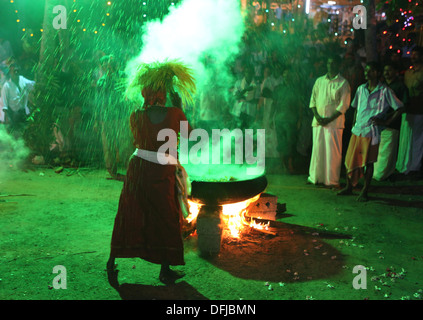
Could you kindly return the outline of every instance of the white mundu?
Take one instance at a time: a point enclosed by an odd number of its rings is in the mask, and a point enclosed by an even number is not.
[[[331,79],[326,75],[319,77],[314,85],[310,102],[310,108],[315,108],[320,116],[324,118],[333,116],[337,111],[342,114],[331,122],[324,126],[319,125],[315,117],[312,122],[313,132],[313,143],[312,154],[310,164],[308,181],[314,184],[321,183],[328,186],[334,186],[339,184],[342,158],[342,136],[345,123],[345,113],[349,107],[351,98],[349,82],[339,74]]]

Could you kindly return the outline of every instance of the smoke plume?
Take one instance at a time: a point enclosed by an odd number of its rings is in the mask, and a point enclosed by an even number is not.
[[[134,74],[136,66],[142,63],[147,63],[169,59],[179,59],[190,66],[194,71],[199,91],[211,81],[218,68],[219,77],[217,81],[224,83],[230,79],[229,71],[222,70],[222,66],[239,51],[239,44],[244,31],[244,25],[241,13],[239,1],[215,0],[185,0],[180,5],[171,7],[168,15],[161,21],[157,20],[147,23],[143,31],[143,46],[139,55],[127,64],[127,75]],[[207,59],[213,60],[213,66],[204,64]]]
[[[0,183],[6,181],[6,175],[12,170],[19,168],[22,163],[28,156],[30,152],[26,146],[25,147],[25,142],[21,139],[16,139],[12,136],[8,134],[4,126],[5,125],[0,125]]]

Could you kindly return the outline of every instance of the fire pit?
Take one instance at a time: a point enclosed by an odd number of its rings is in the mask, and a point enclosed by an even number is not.
[[[243,223],[235,216],[240,215],[242,219],[246,209],[257,200],[267,187],[267,179],[264,174],[250,179],[225,181],[225,182],[208,180],[202,181],[199,179],[192,181],[192,190],[190,199],[191,213],[196,219],[196,227],[198,239],[198,248],[201,255],[212,255],[220,252],[221,242],[225,226],[235,238],[239,230],[238,224]]]
[[[267,186],[267,179],[264,174],[261,176],[246,180],[236,180],[225,182],[197,181],[192,181],[191,201],[205,205],[223,205],[245,201],[254,197],[263,192]]]

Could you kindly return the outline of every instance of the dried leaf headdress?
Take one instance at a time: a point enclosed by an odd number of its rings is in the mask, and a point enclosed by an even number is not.
[[[176,91],[178,92],[184,104],[193,103],[193,96],[196,90],[195,80],[192,73],[192,69],[188,67],[178,60],[167,60],[163,62],[145,63],[138,66],[137,70],[128,86],[127,93],[136,90],[138,93],[146,89],[153,92],[159,92],[170,93]]]

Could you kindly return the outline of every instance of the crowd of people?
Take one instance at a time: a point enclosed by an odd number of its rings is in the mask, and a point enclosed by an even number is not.
[[[422,89],[422,48],[415,45],[411,48],[407,48],[407,55],[402,55],[400,50],[387,50],[385,55],[380,55],[378,63],[368,64],[366,58],[354,44],[350,45],[347,40],[347,47],[331,53],[323,46],[319,48],[298,46],[294,54],[270,55],[266,58],[258,61],[257,57],[263,57],[262,51],[250,52],[251,62],[244,69],[243,77],[234,85],[237,102],[233,108],[234,114],[239,116],[247,126],[254,122],[267,129],[266,136],[273,143],[272,134],[276,135],[277,151],[280,157],[280,162],[290,173],[295,172],[292,159],[299,155],[311,156],[308,182],[339,188],[339,177],[344,161],[349,161],[347,152],[351,136],[372,138],[373,159],[363,159],[363,168],[367,168],[368,176],[362,199],[366,199],[367,186],[372,178],[381,181],[392,177],[397,173],[419,177],[422,167]],[[266,157],[273,157],[275,144],[268,144],[266,150]],[[365,101],[378,112],[362,111]],[[372,122],[372,117],[380,119],[380,123]],[[346,171],[350,171],[349,164],[345,162]],[[367,112],[366,116],[362,119],[362,112]],[[377,96],[380,101],[374,103]],[[375,77],[370,80],[370,73]],[[368,87],[371,80],[373,85]]]
[[[251,53],[253,69],[250,64],[245,67],[245,74],[235,87],[238,101],[234,108],[236,114],[249,123],[256,121],[262,127],[267,129],[267,138],[273,142],[271,135],[275,133],[280,162],[290,173],[295,172],[292,159],[302,155],[311,155],[308,182],[338,188],[341,169],[345,168],[347,175],[347,188],[339,194],[351,194],[351,185],[357,184],[357,177],[350,185],[353,169],[361,168],[363,172],[359,176],[365,176],[364,188],[359,198],[361,202],[367,200],[367,192],[371,179],[380,181],[396,177],[395,173],[416,177],[421,176],[422,162],[422,74],[422,49],[414,44],[405,49],[408,53],[403,55],[400,49],[387,50],[385,55],[380,55],[379,63],[366,64],[365,55],[353,45],[331,54],[322,46],[318,52],[322,55],[316,54],[316,47],[310,47],[305,50],[310,55],[304,54],[303,47],[298,48],[298,55],[278,55],[281,59],[274,60],[272,56],[258,64],[255,58],[261,55],[256,52]],[[372,142],[364,148],[361,141],[354,149],[354,141],[350,141],[350,137],[368,137]],[[266,155],[271,158],[274,154],[274,144],[267,144]],[[263,73],[256,73],[258,80],[253,81],[252,70],[262,69]],[[352,155],[365,154],[359,161]],[[364,111],[366,103],[371,106],[370,110]],[[241,109],[239,103],[244,104]]]
[[[215,90],[219,83],[219,73],[215,71],[210,89],[199,88],[194,105],[186,106],[186,115],[195,126],[212,126],[222,119],[236,120],[239,128],[266,128],[266,156],[269,160],[269,168],[291,173],[305,173],[304,161],[310,161],[308,183],[337,187],[350,140],[356,127],[356,114],[359,89],[369,83],[364,47],[354,39],[347,39],[345,47],[333,42],[312,41],[285,43],[282,33],[258,31],[254,29],[244,35],[239,54],[234,58],[229,67],[232,81],[229,86]],[[422,129],[422,56],[420,47],[414,45],[405,55],[396,50],[383,50],[384,55],[380,54],[378,66],[372,66],[378,73],[376,91],[385,86],[391,88],[395,96],[404,106],[402,114],[387,125],[374,127],[369,121],[364,124],[373,135],[373,143],[378,145],[372,178],[384,181],[396,172],[403,174],[417,174],[421,172],[423,138]],[[128,130],[122,130],[132,109],[116,89],[124,71],[125,60],[97,50],[93,54],[89,73],[91,94],[86,94],[86,101],[81,102],[79,125],[79,136],[91,135],[90,130],[96,132],[105,166],[112,177],[118,177],[118,165],[124,166],[126,156],[122,154],[122,141],[128,140]],[[35,107],[31,100],[35,82],[24,77],[20,72],[19,59],[14,58],[12,49],[6,39],[0,39],[2,63],[0,69],[1,80],[0,123],[6,125],[8,131],[17,137],[22,136],[27,118]],[[69,117],[69,125],[54,124],[52,131],[52,149],[57,145],[61,151],[77,146],[81,149],[84,138],[77,139],[75,117]],[[401,104],[392,103],[388,106],[394,109]],[[391,111],[383,107],[383,116]],[[115,133],[120,131],[123,138]],[[392,100],[389,95],[384,98]]]

